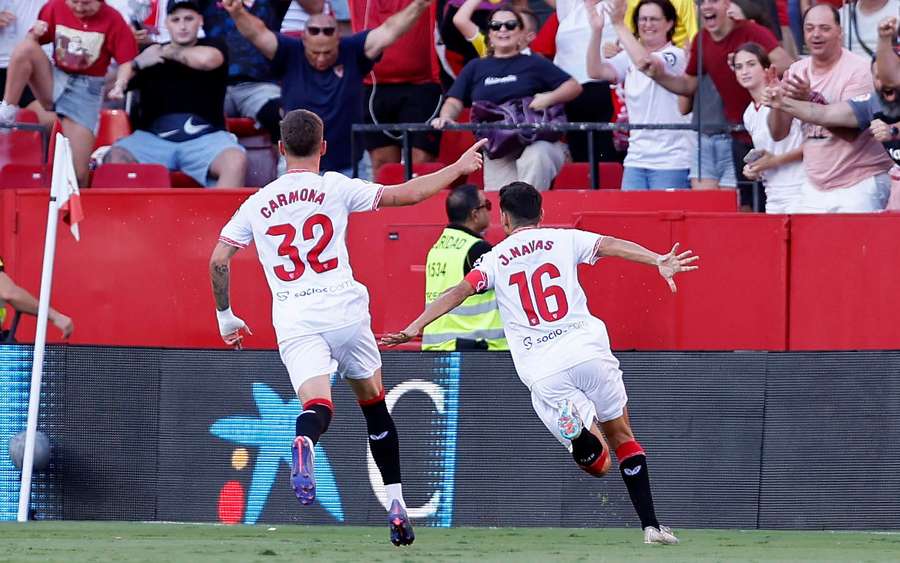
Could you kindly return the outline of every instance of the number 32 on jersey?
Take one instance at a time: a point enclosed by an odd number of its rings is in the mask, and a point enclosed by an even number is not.
[[[333,238],[334,231],[332,221],[324,214],[314,214],[305,221],[301,230],[304,242],[316,240],[311,249],[307,252],[305,262],[301,259],[300,250],[295,244],[297,237],[297,230],[292,224],[283,224],[271,226],[265,233],[270,236],[283,237],[278,249],[278,255],[289,259],[292,265],[292,269],[288,269],[283,265],[278,265],[273,268],[275,274],[280,280],[288,282],[295,281],[302,277],[306,269],[306,264],[316,273],[322,273],[336,268],[338,264],[338,257],[322,260],[321,254]],[[318,238],[315,227],[319,227]]]

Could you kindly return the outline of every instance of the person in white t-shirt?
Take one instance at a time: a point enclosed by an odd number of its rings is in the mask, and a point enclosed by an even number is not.
[[[281,356],[304,410],[297,416],[291,477],[293,490],[301,503],[308,506],[315,500],[314,445],[329,426],[333,413],[329,375],[337,371],[353,389],[365,416],[371,454],[380,471],[390,505],[389,518],[392,544],[409,545],[415,540],[402,496],[399,445],[396,428],[384,400],[380,356],[371,330],[367,289],[355,280],[349,263],[345,237],[350,213],[376,210],[380,206],[409,206],[433,196],[456,179],[482,168],[481,141],[472,146],[451,166],[396,186],[381,186],[332,172],[319,176],[320,159],[327,149],[323,136],[324,124],[315,113],[297,109],[283,116],[279,149],[286,158],[289,171],[248,198],[224,227],[209,262],[220,334],[226,344],[240,349],[244,334],[251,331],[231,310],[229,293],[231,256],[253,242],[273,296],[272,317]]]
[[[602,257],[616,256],[656,267],[674,293],[674,274],[698,269],[691,251],[677,253],[678,243],[666,254],[660,255],[632,242],[574,229],[541,228],[541,194],[525,182],[515,182],[500,189],[501,224],[508,237],[482,256],[463,281],[426,306],[425,311],[403,331],[382,337],[382,345],[396,345],[410,340],[436,319],[450,311],[471,295],[493,288],[518,377],[530,388],[533,406],[540,419],[564,446],[568,446],[578,467],[599,478],[610,468],[609,448],[614,450],[619,461],[620,471],[645,533],[645,543],[675,544],[678,540],[667,527],[659,525],[653,505],[646,456],[631,430],[626,407],[627,397],[617,359],[612,355],[605,324],[589,313],[586,296],[578,280],[578,264],[594,264]]]
[[[601,55],[602,31],[605,24],[603,12],[592,8],[599,0],[584,0],[593,32],[587,52],[587,68],[591,78],[624,84],[625,102],[631,124],[690,123],[690,116],[682,115],[678,107],[678,96],[664,88],[640,70],[637,65],[653,56],[668,74],[683,74],[687,63],[684,51],[671,43],[677,21],[677,12],[669,0],[641,0],[633,12],[633,24],[638,31],[639,39],[634,36],[625,23],[626,0],[613,0],[610,16],[624,50],[611,58],[604,60]],[[634,130],[630,132],[628,152],[624,162],[622,190],[681,189],[690,188],[689,172],[693,150],[690,130]]]
[[[878,27],[880,22],[886,18],[900,16],[900,0],[858,0],[854,2],[846,2],[841,9],[841,26],[843,31],[844,45],[850,51],[867,59],[875,56],[878,44]]]
[[[788,136],[779,141],[774,141],[768,127],[768,118],[771,108],[762,104],[767,84],[777,81],[766,50],[757,43],[745,43],[735,51],[733,65],[737,82],[751,94],[753,100],[748,106],[743,115],[744,126],[752,138],[754,148],[745,158],[744,175],[751,180],[762,180],[765,187],[767,213],[791,213],[797,210],[801,195],[801,189],[806,179],[806,173],[802,163],[804,138],[800,120],[793,120]]]

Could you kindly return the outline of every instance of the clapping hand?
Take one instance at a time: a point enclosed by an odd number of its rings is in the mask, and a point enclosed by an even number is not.
[[[584,5],[591,29],[597,33],[601,33],[605,23],[605,17],[601,5],[599,10],[598,7],[602,0],[584,0]]]
[[[16,18],[15,14],[7,10],[2,10],[4,11],[0,11],[0,29],[2,29],[14,22]]]
[[[699,266],[691,265],[700,259],[690,250],[677,254],[679,243],[675,243],[670,252],[657,258],[657,265],[659,273],[667,282],[671,291],[674,293],[678,290],[673,279],[676,273],[698,270]]]
[[[802,76],[795,74],[786,75],[784,80],[781,82],[783,91],[787,96],[796,100],[805,101],[809,100],[811,92],[811,83],[807,71]]]
[[[47,32],[49,28],[47,22],[40,20],[36,20],[33,24],[29,31],[29,33],[36,39],[43,37]]]
[[[876,140],[883,143],[891,141],[893,137],[891,130],[891,126],[879,119],[873,119],[870,124],[870,130]]]

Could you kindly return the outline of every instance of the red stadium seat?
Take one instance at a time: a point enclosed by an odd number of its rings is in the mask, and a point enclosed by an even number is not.
[[[565,189],[588,189],[591,187],[590,182],[590,167],[589,163],[581,162],[567,162],[562,167],[553,182],[552,189],[556,190]]]
[[[42,164],[43,158],[42,141],[40,132],[36,131],[13,129],[1,129],[0,134],[0,166],[11,163],[20,164]]]
[[[16,122],[21,123],[37,124],[39,121],[37,113],[31,110],[22,108],[18,110],[16,117]]]
[[[51,173],[50,165],[5,164],[0,171],[0,189],[5,188],[50,188]]]
[[[131,134],[132,130],[128,114],[124,110],[104,109],[100,113],[98,126],[94,149],[105,146],[109,146],[113,144],[118,140]]]
[[[92,188],[170,188],[171,184],[168,169],[163,165],[155,164],[109,163],[100,166],[94,171],[91,184]]]
[[[616,190],[621,189],[622,180],[624,169],[621,163],[615,162],[601,162],[598,164],[599,170],[599,189],[612,189]]]
[[[170,172],[170,183],[173,188],[200,188],[205,187],[198,183],[191,177],[184,173],[179,171]]]
[[[388,185],[395,185],[405,182],[405,166],[401,163],[389,163],[383,165],[378,171],[376,178],[376,183]],[[429,162],[427,163],[419,163],[413,165],[413,177],[431,173],[441,169],[447,166],[442,162]]]
[[[444,131],[442,134],[438,157],[438,161],[448,163],[454,163],[476,140],[471,131]],[[468,123],[470,110],[467,108],[462,111],[458,119],[458,123]]]
[[[552,186],[553,190],[570,189],[591,189],[589,163],[577,162],[564,164],[554,181]],[[598,166],[598,181],[600,189],[620,189],[623,172],[623,168],[621,164],[614,162],[600,162]]]
[[[231,117],[226,118],[226,129],[238,137],[246,137],[264,134],[265,132],[257,128],[255,120],[250,118],[240,117],[235,118]]]

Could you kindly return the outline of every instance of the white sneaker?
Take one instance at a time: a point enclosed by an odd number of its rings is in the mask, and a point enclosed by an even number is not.
[[[644,529],[644,544],[650,544],[675,545],[679,543],[678,539],[672,532],[670,528],[661,525],[658,529],[654,527],[650,526]]]
[[[0,102],[0,125],[8,126],[13,125],[16,121],[16,117],[19,109],[17,106],[9,104],[5,102]]]

